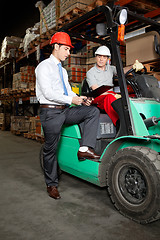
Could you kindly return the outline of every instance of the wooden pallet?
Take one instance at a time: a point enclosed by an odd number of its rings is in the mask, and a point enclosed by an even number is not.
[[[42,135],[37,133],[33,133],[27,132],[28,133],[24,133],[23,135],[25,138],[35,140],[41,143],[44,143],[44,136],[42,136]]]
[[[24,133],[23,136],[26,138],[35,140],[36,138],[35,133],[34,133],[26,132],[28,133]]]
[[[23,134],[28,132],[28,130],[11,130],[11,134],[12,132],[13,134],[18,136],[23,135],[25,135]]]
[[[88,12],[92,10],[97,7],[104,5],[106,5],[108,1],[109,0],[97,0],[95,1],[91,4],[86,7],[85,10],[86,11]]]
[[[8,93],[6,94],[4,93],[3,95],[1,92],[0,96],[0,99],[6,99],[19,98],[29,96],[35,96],[35,88],[30,88],[25,89],[10,89]]]
[[[41,142],[39,143],[44,143],[44,136],[43,136],[40,134],[36,133],[35,135],[36,137],[36,141]]]
[[[76,8],[72,10],[63,16],[58,19],[57,24],[57,28],[59,29],[65,25],[65,24],[69,23],[79,17],[86,13],[86,11],[84,10],[78,9],[80,8]]]

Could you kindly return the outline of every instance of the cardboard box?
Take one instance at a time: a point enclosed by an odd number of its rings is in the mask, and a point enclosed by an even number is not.
[[[64,16],[65,15],[71,11],[76,8],[83,10],[84,9],[90,4],[94,2],[94,0],[78,0],[80,1],[74,0],[61,0],[60,3],[60,17]]]
[[[86,76],[86,67],[83,67],[75,65],[76,66],[72,65],[71,67],[67,67],[66,69],[68,73],[68,75],[69,81],[76,82],[82,82]]]
[[[78,54],[72,54],[63,62],[63,66],[66,67],[71,67],[72,65],[76,65],[81,66],[86,64],[86,56]]]
[[[132,38],[126,40],[126,66],[130,65],[134,63],[137,58],[140,62],[145,63],[157,60],[158,59],[160,59],[160,56],[155,52],[154,43],[154,36],[156,35],[158,39],[159,43],[160,42],[160,38],[158,33],[156,31],[152,31]]]
[[[18,130],[25,131],[23,130],[28,131],[29,131],[30,121],[29,122],[29,117],[25,116],[11,116],[11,131],[20,131]]]
[[[35,79],[36,81],[35,72],[35,67],[33,66],[25,66],[20,68],[20,72],[19,72],[15,74],[13,74],[13,78],[12,89],[25,89],[29,87],[30,88],[34,88],[35,86]]]

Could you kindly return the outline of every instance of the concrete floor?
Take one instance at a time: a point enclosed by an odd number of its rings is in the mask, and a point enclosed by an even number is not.
[[[63,173],[60,181],[59,188],[62,199],[57,201],[52,199],[47,195],[42,172],[39,165],[39,161],[38,157],[41,144],[31,140],[16,136],[8,132],[0,131],[0,209],[0,239],[5,240],[83,240],[146,240],[156,240],[160,239],[160,221],[146,225],[140,225],[124,217],[117,212],[110,201],[107,191],[67,174]]]

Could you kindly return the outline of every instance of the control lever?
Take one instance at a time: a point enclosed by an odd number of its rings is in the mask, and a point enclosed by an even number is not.
[[[149,118],[148,118],[144,120],[144,122],[147,128],[149,128],[149,127],[157,125],[160,120],[160,117],[158,118],[154,116]]]

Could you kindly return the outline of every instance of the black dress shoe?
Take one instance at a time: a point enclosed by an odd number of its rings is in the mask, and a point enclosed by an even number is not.
[[[78,151],[77,155],[79,160],[85,160],[86,158],[89,159],[99,159],[100,157],[100,155],[98,155],[90,148],[88,148],[88,150],[84,152]]]
[[[55,199],[60,199],[61,197],[56,186],[47,186],[47,191],[50,197],[54,198]]]

